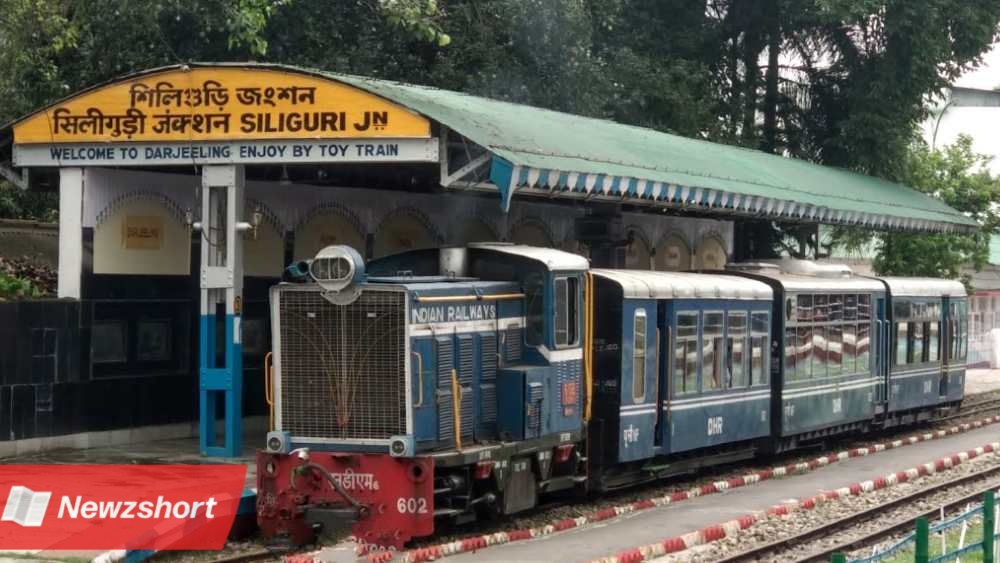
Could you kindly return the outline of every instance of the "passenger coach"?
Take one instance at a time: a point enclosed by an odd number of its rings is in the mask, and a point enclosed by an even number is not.
[[[775,411],[781,415],[773,421],[774,446],[778,451],[793,448],[799,442],[854,429],[864,429],[871,425],[885,396],[884,362],[886,339],[880,328],[885,324],[886,296],[884,284],[874,279],[856,276],[844,266],[822,265],[807,261],[783,260],[779,262],[736,265],[732,267],[742,275],[768,283],[775,292],[773,325],[775,344],[772,348],[773,373],[776,390],[773,396]]]
[[[889,371],[889,390],[888,411],[892,417],[908,422],[914,419],[929,418],[932,412],[925,407],[955,404],[963,399],[963,386],[967,349],[967,298],[964,286],[956,281],[925,278],[908,278],[886,277],[881,279],[890,294],[892,305],[886,331],[891,331],[891,367]]]
[[[658,467],[653,458],[710,448],[718,452],[740,443],[745,451],[751,441],[768,436],[770,398],[768,353],[772,291],[766,284],[733,276],[629,270],[595,269],[591,271],[595,298],[592,353],[594,370],[594,415],[590,427],[591,460],[606,469],[592,468],[591,475],[604,474],[603,488],[613,487],[618,480],[635,482],[637,471],[648,476],[684,466],[675,462]]]

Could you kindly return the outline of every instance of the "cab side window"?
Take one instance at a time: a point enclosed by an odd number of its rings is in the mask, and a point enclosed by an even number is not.
[[[554,314],[554,331],[556,347],[568,347],[577,345],[579,341],[579,315],[580,285],[578,276],[556,278],[554,286],[554,297],[555,301]]]

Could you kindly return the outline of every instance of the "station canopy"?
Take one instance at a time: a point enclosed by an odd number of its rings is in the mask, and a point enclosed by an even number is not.
[[[440,183],[446,188],[494,191],[506,211],[515,193],[679,209],[715,216],[744,216],[909,231],[965,232],[978,227],[973,220],[940,201],[903,185],[848,171],[757,151],[594,119],[423,86],[272,64],[221,64],[220,62],[169,66],[126,76],[77,94],[0,129],[0,155],[9,154],[13,167],[80,166],[61,157],[87,158],[71,150],[88,142],[96,148],[118,142],[155,148],[162,138],[154,135],[152,127],[138,121],[165,77],[174,80],[188,73],[197,87],[186,89],[186,106],[192,106],[191,94],[200,91],[195,102],[215,105],[212,96],[226,93],[228,75],[241,94],[253,91],[247,85],[272,83],[274,77],[303,81],[307,85],[292,91],[283,87],[284,99],[271,92],[271,108],[256,88],[256,101],[239,98],[245,105],[255,101],[264,111],[256,113],[241,113],[225,138],[204,134],[221,115],[186,109],[180,97],[172,116],[159,115],[172,141],[186,141],[196,150],[184,150],[184,157],[195,164],[215,164],[220,158],[231,162],[261,162],[261,160],[240,160],[229,153],[210,153],[201,149],[219,140],[247,143],[288,138],[281,130],[291,124],[303,132],[293,138],[398,137],[405,144],[390,156],[401,162],[441,162]],[[356,111],[358,103],[356,94],[347,104],[337,97],[348,91],[386,105],[386,111],[365,112],[364,129],[344,111]],[[275,103],[301,103],[302,114],[273,114]],[[118,116],[89,106],[94,101],[117,99]],[[153,160],[120,161],[116,156],[103,162],[104,165],[164,164]],[[390,116],[393,121],[369,123],[371,115]],[[309,162],[313,156],[301,154],[296,162]],[[94,134],[100,122],[104,138]],[[317,82],[327,93],[315,94]],[[338,155],[324,154],[323,163]],[[316,133],[303,131],[310,124]]]

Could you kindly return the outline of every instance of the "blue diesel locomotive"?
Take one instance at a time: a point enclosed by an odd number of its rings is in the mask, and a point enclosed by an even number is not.
[[[399,547],[412,538],[433,534],[436,518],[462,522],[531,509],[543,494],[559,491],[602,491],[818,442],[828,436],[923,421],[961,402],[967,333],[965,290],[957,281],[859,277],[844,267],[789,260],[736,265],[723,272],[701,273],[592,269],[583,257],[558,250],[498,243],[410,251],[365,263],[354,249],[328,246],[310,262],[291,266],[292,275],[309,281],[276,285],[271,292],[273,429],[258,456],[258,521],[265,535],[286,535],[301,544],[318,532],[351,526],[354,536],[365,543]]]

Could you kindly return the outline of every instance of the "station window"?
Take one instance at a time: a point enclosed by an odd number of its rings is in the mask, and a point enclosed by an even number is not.
[[[647,338],[647,317],[644,309],[636,309],[634,316],[633,349],[632,390],[634,402],[641,403],[645,398],[646,360]]]
[[[127,359],[126,345],[127,341],[126,332],[127,322],[120,320],[95,321],[91,330],[91,357],[92,363],[124,363]]]
[[[727,359],[726,363],[727,371],[726,376],[728,388],[739,387],[747,386],[747,380],[745,376],[747,333],[747,312],[728,312],[727,342]]]
[[[702,391],[722,389],[721,368],[724,360],[723,313],[719,312],[705,312],[704,319],[702,354]]]
[[[683,312],[677,314],[676,333],[674,345],[673,390],[674,395],[697,392],[697,385],[698,353],[697,344],[698,313],[693,312]]]
[[[577,277],[560,277],[555,280],[555,347],[568,347],[578,345],[579,323],[579,281]]]
[[[171,356],[171,322],[168,318],[159,320],[145,320],[137,322],[136,339],[136,357],[139,362],[149,362],[168,361]]]
[[[769,317],[767,312],[759,313],[751,313],[750,368],[747,379],[750,385],[767,385],[769,381],[768,331]]]

